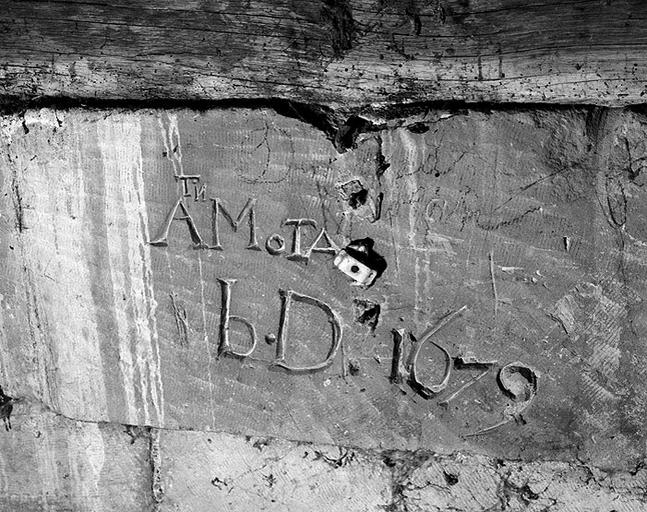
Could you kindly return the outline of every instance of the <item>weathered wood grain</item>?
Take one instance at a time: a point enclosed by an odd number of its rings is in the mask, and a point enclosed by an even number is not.
[[[639,0],[550,0],[536,3],[516,0],[325,0],[319,1],[267,0],[218,2],[148,1],[93,2],[69,0],[44,1],[5,1],[0,16],[0,95],[25,99],[52,98],[148,100],[152,99],[211,100],[263,98],[279,98],[350,109],[368,105],[433,101],[585,103],[616,105],[643,103],[647,77],[647,5]]]

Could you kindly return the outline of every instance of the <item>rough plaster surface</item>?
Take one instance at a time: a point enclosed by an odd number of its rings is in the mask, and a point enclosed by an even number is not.
[[[3,459],[4,479],[6,507],[27,510],[110,510],[117,508],[169,510],[286,510],[639,510],[644,507],[645,404],[644,371],[645,306],[645,118],[640,112],[576,109],[512,111],[427,111],[355,132],[343,155],[313,127],[264,109],[205,111],[35,111],[3,117],[0,208],[1,258],[5,274],[0,283],[0,385],[15,402],[11,430],[1,436]],[[279,317],[281,288],[324,300],[338,315],[344,342],[325,369],[298,375],[272,366]],[[281,223],[300,216],[315,219],[339,245],[370,236],[389,266],[370,289],[355,286],[333,266],[331,254],[313,254],[308,263],[289,260],[293,230]],[[254,198],[260,251],[249,251],[246,219],[235,233],[220,217],[221,251],[197,247],[184,220],[171,221],[167,247],[151,245],[182,190],[174,175],[200,174],[207,200],[186,198],[186,207],[204,244],[213,244],[212,197],[221,197],[235,218],[249,197]],[[330,323],[323,310],[306,303],[294,308],[288,330],[288,364],[300,365],[324,361],[331,341]],[[403,329],[404,366],[408,365],[424,330],[464,305],[465,310],[422,347],[417,371],[429,385],[442,381],[445,348],[452,372],[444,391],[425,396],[407,381],[390,379],[395,329]],[[252,357],[217,357],[222,343],[222,285],[217,278],[236,278],[231,313],[249,320],[257,328],[258,344]],[[512,361],[531,367],[538,382],[536,396],[528,393],[528,380],[505,390],[498,372]],[[286,237],[286,254],[271,256],[264,244],[273,232]],[[241,324],[231,327],[232,344],[238,351],[249,349],[249,334]],[[456,358],[496,361],[489,373],[461,368]],[[360,318],[364,304],[380,305],[379,317]],[[365,195],[350,196],[352,182],[360,183]],[[310,243],[318,232],[305,230],[302,243]]]
[[[150,488],[151,474],[149,462],[149,437],[136,439],[129,435],[123,426],[70,420],[54,413],[33,402],[24,402],[15,408],[15,427],[0,438],[0,510],[19,512],[37,510],[58,511],[147,510],[152,502]]]
[[[1,510],[21,511],[84,511],[141,510],[178,511],[318,510],[333,511],[527,511],[619,512],[644,510],[647,473],[642,467],[628,471],[604,471],[583,463],[555,461],[528,462],[512,461],[461,452],[441,455],[421,450],[415,452],[359,450],[355,448],[292,442],[268,438],[235,436],[221,433],[177,431],[80,422],[56,414],[29,400],[16,407],[14,428],[0,438]]]

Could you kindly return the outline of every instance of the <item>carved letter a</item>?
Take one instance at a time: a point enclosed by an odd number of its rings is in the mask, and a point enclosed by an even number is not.
[[[181,197],[179,198],[169,212],[165,219],[163,224],[154,239],[150,241],[150,245],[166,247],[168,244],[168,237],[171,224],[173,220],[185,221],[189,230],[190,235],[195,248],[198,249],[206,247],[197,229],[194,221],[184,203]],[[175,217],[178,207],[184,216],[180,217]]]

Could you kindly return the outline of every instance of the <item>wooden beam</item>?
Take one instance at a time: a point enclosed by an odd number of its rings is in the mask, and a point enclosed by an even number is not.
[[[175,0],[152,2],[143,1],[95,2],[69,0],[47,1],[6,1],[0,19],[0,95],[23,99],[48,98],[149,100],[153,99],[208,100],[263,98],[279,98],[353,109],[366,105],[437,101],[494,102],[590,103],[612,106],[641,103],[647,87],[647,3],[636,1],[548,0],[541,2],[510,0],[330,0],[316,1],[266,0],[188,4]]]

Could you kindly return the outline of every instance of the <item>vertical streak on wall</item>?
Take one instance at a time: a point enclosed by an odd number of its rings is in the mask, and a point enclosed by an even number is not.
[[[63,482],[63,478],[64,470],[61,465],[57,464],[57,444],[54,435],[48,431],[48,425],[43,424],[38,426],[42,428],[43,434],[39,437],[33,436],[32,444],[29,448],[34,454],[35,466],[38,473],[40,485],[40,502],[43,510],[48,510],[47,505],[50,500],[58,495],[64,487]]]
[[[105,462],[105,448],[101,431],[96,423],[83,423],[77,422],[76,427],[70,434],[68,445],[68,456],[70,471],[72,475],[72,501],[78,505],[80,510],[89,510],[96,512],[104,510],[104,501],[100,493],[101,472]]]
[[[14,192],[28,208],[23,209],[19,235],[24,274],[24,288],[26,297],[27,321],[43,400],[51,407],[56,407],[63,415],[90,417],[99,421],[107,418],[106,396],[98,329],[93,312],[88,306],[92,301],[91,282],[86,249],[89,239],[84,223],[86,216],[83,188],[86,177],[76,162],[76,153],[61,150],[59,142],[66,141],[70,134],[60,129],[59,122],[53,112],[43,110],[25,115],[25,122],[33,132],[42,134],[43,143],[35,143],[29,152],[23,150],[23,140],[15,143],[17,162],[14,177]]]
[[[107,132],[108,123],[98,123],[98,138],[102,154],[106,187],[105,194],[105,215],[107,238],[107,247],[112,287],[113,303],[117,326],[119,345],[119,364],[122,376],[127,412],[128,423],[135,424],[139,422],[135,397],[134,376],[134,370],[128,328],[128,315],[125,291],[126,290],[123,259],[121,247],[120,219],[121,209],[118,201],[119,187],[115,190],[115,174],[119,172],[118,168],[105,153],[113,147],[114,141],[109,138],[111,133]]]
[[[135,399],[135,367],[138,371],[144,424],[150,424],[155,420],[159,423],[163,421],[163,404],[157,329],[155,318],[156,304],[153,291],[151,262],[148,242],[146,205],[144,197],[141,146],[141,124],[135,115],[120,115],[112,117],[98,124],[100,146],[106,183],[106,217],[115,309],[118,317],[121,360],[120,364],[127,398],[129,417],[136,423],[137,413]],[[149,409],[149,398],[155,411],[154,420]],[[135,355],[136,368],[133,363],[133,351]]]
[[[213,383],[211,369],[212,358],[211,353],[211,349],[209,341],[209,337],[206,314],[206,307],[204,281],[202,258],[198,252],[199,273],[201,290],[201,304],[203,333],[203,340],[205,344],[205,349],[207,353],[206,363],[209,383],[209,399],[211,414],[212,425],[216,425],[215,414],[215,408],[213,398]]]
[[[178,124],[177,119],[177,115],[169,113],[158,116],[158,122],[164,147],[164,153],[172,165],[172,178],[176,183],[176,198],[181,196],[181,184],[176,180],[175,176],[183,175],[182,158]],[[167,267],[168,274],[165,278],[172,283],[172,271],[168,251],[164,251]],[[174,147],[173,141],[174,137],[177,143]]]
[[[596,304],[591,315],[587,320],[586,345],[592,351],[588,361],[594,372],[583,372],[582,379],[585,396],[590,399],[594,409],[619,399],[608,387],[607,378],[611,381],[616,379],[616,373],[620,365],[621,352],[620,348],[622,327],[626,320],[627,310],[627,294],[631,292],[628,284],[624,282],[621,269],[624,265],[624,242],[618,246],[619,240],[624,238],[623,228],[615,224],[610,208],[608,184],[614,180],[609,171],[609,159],[617,124],[620,120],[621,110],[610,109],[601,111],[595,122],[589,122],[590,135],[594,149],[595,190],[600,207],[593,220],[594,225],[593,234],[597,250],[595,262],[597,285],[594,289]]]
[[[64,288],[68,297],[60,301],[56,316],[50,319],[49,327],[56,350],[60,378],[59,397],[60,411],[71,416],[93,417],[98,420],[107,419],[107,401],[99,330],[94,312],[87,304],[92,304],[92,279],[87,256],[90,236],[85,224],[87,217],[85,194],[85,180],[91,179],[81,165],[82,140],[74,134],[74,151],[55,153],[63,159],[56,163],[55,172],[47,173],[48,185],[43,192],[49,196],[50,208],[53,214],[54,240],[57,256],[49,259],[40,272],[41,281],[54,284],[56,290],[49,296],[55,296]],[[49,123],[54,134],[59,127],[55,113],[49,112]],[[37,223],[42,226],[43,233],[50,231],[44,219]],[[64,133],[67,139],[72,133]]]
[[[5,297],[0,293],[0,380],[1,378],[0,385],[4,385],[12,379],[14,378],[15,371],[13,368],[13,360],[10,354],[7,344],[7,335],[5,330],[4,319],[5,310],[9,304],[5,301]]]
[[[426,310],[426,297],[421,296],[420,289],[421,280],[420,273],[421,272],[420,263],[419,249],[416,243],[416,236],[417,230],[416,226],[418,213],[418,186],[416,173],[418,172],[421,164],[418,152],[419,143],[417,145],[408,131],[404,129],[399,130],[400,139],[405,153],[404,159],[406,163],[405,176],[406,189],[408,194],[408,219],[409,227],[407,236],[409,249],[414,253],[415,262],[414,271],[414,286],[415,298],[414,321],[417,332],[425,327],[421,325],[420,312]]]
[[[8,150],[0,153],[0,210],[3,214],[0,218],[0,234],[5,242],[4,255],[8,260],[7,250],[10,244],[17,247],[19,240],[19,234],[10,219],[10,215],[13,199],[11,194],[13,177],[12,169],[16,173],[15,166],[12,162],[12,153]],[[16,378],[16,366],[13,360],[5,317],[8,325],[14,314],[11,310],[12,305],[11,292],[6,295],[0,294],[0,376],[3,385]],[[16,131],[20,129],[17,117],[13,116],[1,116],[0,121],[0,140],[5,148],[10,148]],[[13,262],[3,270],[8,274],[13,270],[18,268],[19,263]],[[11,291],[2,285],[0,289],[4,292]]]
[[[164,424],[164,413],[163,386],[161,374],[161,364],[156,314],[158,304],[154,295],[154,286],[150,248],[148,243],[150,239],[149,224],[145,198],[144,177],[143,161],[141,151],[141,144],[139,144],[138,159],[134,181],[134,188],[136,192],[136,201],[141,229],[143,234],[143,241],[140,242],[139,246],[144,264],[143,273],[145,300],[144,304],[148,307],[147,315],[150,326],[151,340],[151,345],[148,349],[150,356],[148,360],[150,373],[153,383],[152,387],[154,404],[159,425]],[[141,141],[141,127],[138,121],[139,135],[138,141]]]
[[[381,133],[381,149],[385,162],[389,164],[382,177],[383,183],[383,188],[386,192],[386,194],[384,202],[386,206],[383,214],[389,220],[391,231],[391,240],[393,247],[394,269],[395,273],[394,278],[399,282],[401,277],[400,270],[400,260],[398,250],[399,241],[398,237],[400,230],[397,216],[399,199],[396,183],[395,169],[390,163],[393,158],[394,145],[391,131],[385,131]]]

